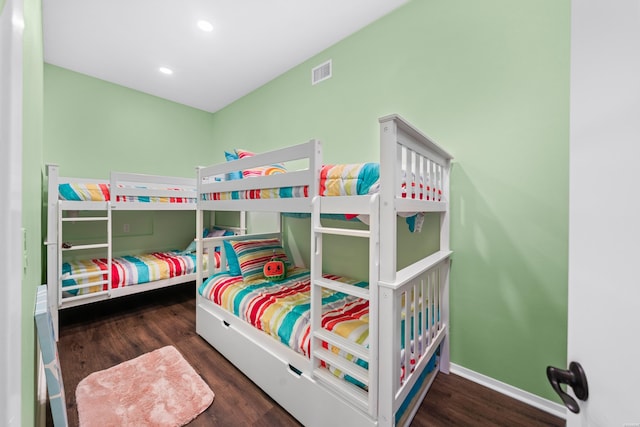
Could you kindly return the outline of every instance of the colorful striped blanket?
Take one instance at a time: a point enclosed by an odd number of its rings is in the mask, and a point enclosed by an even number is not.
[[[194,253],[186,254],[175,251],[171,251],[113,258],[111,271],[112,275],[112,288],[116,288],[155,281],[190,274],[196,272],[196,257]],[[63,263],[62,268],[63,288],[78,285],[89,285],[100,281],[107,280],[107,258],[88,260],[80,260]],[[68,290],[70,294],[81,295],[108,289],[107,284]],[[69,277],[74,274],[97,272],[104,271],[106,274],[74,279]],[[215,253],[215,260],[218,268],[220,261],[219,254]]]
[[[361,163],[355,164],[324,165],[321,169],[319,195],[326,196],[365,195],[377,191],[379,184],[379,163]],[[308,186],[294,186],[290,187],[259,189],[213,193],[203,195],[203,200],[261,199],[276,198],[309,197]]]
[[[380,167],[378,163],[362,163],[358,164],[348,164],[324,165],[320,172],[319,195],[327,197],[336,196],[348,196],[374,194],[380,191]],[[202,200],[231,200],[309,197],[309,191],[308,186],[294,186],[290,187],[271,188],[209,193],[201,195]],[[401,197],[410,199],[442,201],[442,191],[429,185],[428,179],[419,178],[417,186],[414,178],[408,181],[412,182],[408,186],[406,176],[402,183]],[[405,218],[411,232],[420,232],[424,219],[424,214],[419,212],[399,213],[399,215]],[[356,219],[368,224],[368,215],[343,214],[332,218],[348,220]]]
[[[227,273],[218,273],[206,280],[198,289],[199,294],[225,309],[299,353],[308,357],[310,353],[310,281],[309,270],[298,267],[292,267],[283,281],[271,282],[260,280],[245,282],[242,276],[233,276]],[[324,288],[322,302],[322,327],[337,334],[350,341],[368,346],[369,301]],[[414,371],[417,357],[426,350],[421,347],[422,340],[414,341],[413,312],[409,314],[410,340],[408,349],[404,342],[406,314],[403,309],[400,334],[400,359],[404,358],[405,350],[410,352],[410,366],[400,368],[400,382],[404,381],[409,373]],[[346,358],[366,369],[367,363],[336,347],[323,343],[323,347],[327,348],[334,353]],[[334,275],[325,274],[323,277],[360,287],[368,287],[367,283]],[[333,367],[327,367],[335,375],[363,388],[364,385]],[[436,358],[436,354],[429,363],[429,372],[434,368]],[[418,330],[418,336],[422,337],[423,331]],[[421,320],[423,312],[417,313]],[[427,299],[421,304],[428,304]]]
[[[110,201],[110,184],[106,183],[66,183],[59,185],[59,197],[62,200],[77,201]],[[197,198],[173,197],[145,196],[118,196],[116,201],[121,202],[165,203],[195,203]],[[136,186],[135,188],[145,189],[182,191],[185,188],[156,188],[141,186]],[[126,186],[120,186],[122,189]]]
[[[244,282],[242,276],[232,276],[227,273],[220,273],[211,277],[200,286],[199,293],[206,298],[303,355],[308,356],[310,351],[310,281],[309,270],[294,266],[288,273],[287,278],[279,282],[268,282],[260,280]],[[323,305],[322,326],[346,339],[368,346],[368,320],[369,312],[368,301],[339,292],[324,289],[322,300]],[[324,277],[361,287],[367,287],[367,283],[332,275],[325,275]],[[331,346],[330,350],[346,357],[366,368],[367,364]],[[338,370],[330,367],[331,372],[340,377],[345,377],[349,382],[358,383],[353,379],[345,376]]]

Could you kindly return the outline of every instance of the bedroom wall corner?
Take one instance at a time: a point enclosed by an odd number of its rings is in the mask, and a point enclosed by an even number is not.
[[[62,175],[92,178],[107,178],[111,171],[195,177],[195,167],[203,162],[212,143],[212,114],[204,111],[182,105],[53,65],[44,63],[44,123],[45,137],[43,154],[45,162],[58,164]],[[126,235],[115,229],[117,240],[114,245],[116,255],[131,250],[138,253],[146,249],[160,250],[184,249],[195,234],[195,213],[168,211],[164,212],[117,212],[114,221],[120,221],[123,216],[132,228]],[[149,235],[148,229],[164,231]]]
[[[50,64],[44,63],[44,126],[46,138],[44,146],[44,161],[59,164],[62,176],[71,176],[93,178],[104,178],[112,171],[195,177],[195,167],[207,159],[204,150],[211,143],[212,117],[210,113],[150,95]]]

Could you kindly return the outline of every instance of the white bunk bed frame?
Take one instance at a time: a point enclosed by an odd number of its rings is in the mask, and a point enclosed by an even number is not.
[[[196,211],[196,183],[194,178],[111,172],[109,180],[84,178],[64,177],[59,175],[59,166],[54,164],[46,164],[46,171],[48,179],[47,236],[45,243],[47,250],[47,277],[49,305],[51,310],[56,338],[58,337],[58,310],[161,288],[196,280],[196,273],[189,274],[132,286],[112,288],[111,266],[112,258],[112,210],[185,210]],[[107,264],[107,280],[90,284],[67,287],[63,290],[68,290],[107,284],[107,290],[74,296],[64,296],[62,285],[63,251],[90,250],[105,249]],[[84,221],[105,224],[107,237],[105,242],[83,245],[75,245],[70,248],[63,248],[63,223],[68,221]],[[72,201],[59,199],[59,184],[87,183],[110,184],[110,201]],[[179,197],[193,199],[193,202],[176,203],[154,202],[153,197]],[[84,217],[64,217],[64,211],[91,211],[97,214]],[[150,202],[123,201],[123,197],[150,197]],[[104,271],[70,276],[67,278],[78,278],[104,275]],[[215,266],[213,252],[210,256],[208,266]],[[245,228],[243,214],[242,221],[238,230]],[[177,190],[168,190],[168,188],[177,188]]]
[[[198,294],[196,320],[197,332],[304,425],[394,426],[410,424],[438,371],[449,373],[449,273],[451,252],[449,246],[449,173],[452,156],[397,114],[380,118],[380,194],[364,196],[248,200],[204,200],[202,195],[216,192],[301,185],[309,185],[309,195],[317,195],[322,161],[321,144],[317,140],[235,161],[198,169],[198,203],[197,236],[201,235],[204,210],[250,210],[311,213],[311,358],[302,356]],[[324,234],[338,234],[369,239],[369,290],[356,288],[322,278],[322,240]],[[349,342],[320,327],[321,307],[321,288],[334,289],[369,300],[369,344],[367,348]],[[440,247],[438,251],[398,271],[396,263],[397,216],[398,212],[438,212],[440,217]],[[213,178],[236,170],[301,159],[308,161],[307,169],[288,173],[233,181],[214,182]],[[320,213],[347,213],[370,215],[369,230],[324,227],[320,221]],[[441,200],[417,200],[402,197],[402,184],[405,176],[419,185],[420,177],[429,177],[431,184],[442,191]],[[402,313],[420,313],[409,317],[415,331],[428,331],[411,341],[410,326],[404,329],[404,341],[422,349],[411,372],[409,351],[400,356]],[[322,341],[328,342],[368,362],[368,370],[352,364],[345,364],[320,346]],[[368,392],[333,376],[319,366],[322,361],[332,364],[368,386]],[[427,374],[427,364],[437,354],[437,368]],[[209,242],[200,238],[197,243],[198,256]],[[405,369],[405,379],[400,379],[400,367]],[[198,287],[203,278],[198,276]]]

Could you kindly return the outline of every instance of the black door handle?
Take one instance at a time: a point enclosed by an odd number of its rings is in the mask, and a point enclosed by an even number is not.
[[[550,366],[547,367],[547,376],[552,387],[558,394],[568,409],[575,413],[579,413],[580,409],[577,402],[561,388],[560,384],[565,384],[569,387],[572,387],[576,397],[581,400],[586,401],[588,397],[588,386],[585,373],[581,365],[577,362],[571,362],[568,371]]]

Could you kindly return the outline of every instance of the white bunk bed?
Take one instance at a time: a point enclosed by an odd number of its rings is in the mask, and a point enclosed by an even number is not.
[[[309,426],[341,425],[358,426],[380,426],[409,425],[438,371],[449,372],[449,341],[448,334],[449,304],[448,291],[450,262],[449,233],[449,173],[452,156],[397,114],[380,118],[380,187],[377,193],[358,196],[320,197],[322,159],[321,144],[317,140],[230,162],[198,169],[198,198],[197,235],[201,235],[204,211],[243,210],[311,213],[310,320],[310,347],[308,355],[302,355],[201,295],[197,295],[197,332],[303,424]],[[325,278],[322,255],[323,237],[328,233],[369,239],[368,289]],[[440,250],[398,271],[396,255],[397,229],[396,215],[405,212],[436,212],[440,218]],[[368,301],[368,340],[366,345],[360,345],[322,327],[322,294],[328,292],[338,292]],[[247,200],[238,199],[226,200],[222,194],[284,187],[308,188],[308,197]],[[281,174],[226,181],[223,177],[234,171],[293,161],[306,163],[306,168]],[[369,230],[351,227],[327,228],[321,221],[321,214],[345,214],[368,214]],[[355,356],[362,363],[356,364],[323,347],[323,343]],[[326,364],[357,380],[358,386],[337,377],[325,369]],[[210,244],[219,244],[219,240],[197,239],[198,255]],[[197,283],[200,288],[208,283],[198,276]],[[246,235],[242,239],[254,239],[256,235]]]
[[[121,277],[117,280],[112,276],[114,263],[124,258],[114,258],[112,252],[113,246],[112,211],[177,210],[196,211],[196,184],[194,178],[190,178],[111,172],[109,180],[65,177],[59,175],[59,166],[48,163],[46,170],[48,179],[47,234],[47,276],[49,303],[51,309],[56,337],[58,333],[58,310],[188,282],[196,280],[195,257],[191,255],[160,252],[153,254],[137,254],[136,263],[143,256],[154,262],[163,263],[163,257],[167,257],[166,264],[162,266],[162,275],[157,270],[148,276],[149,281],[133,285],[133,278],[137,273],[131,273],[132,263],[115,268],[122,275],[128,274],[127,278]],[[88,243],[77,244],[64,241],[63,225],[70,222],[104,224],[104,237]],[[63,272],[63,265],[68,269],[70,264],[66,263],[63,254],[71,252],[87,255],[78,257],[88,272]],[[216,255],[213,250],[207,257],[208,270],[216,265]],[[94,257],[104,260],[101,266],[89,260]],[[243,223],[232,231],[240,233],[244,226],[244,216],[242,216]]]

